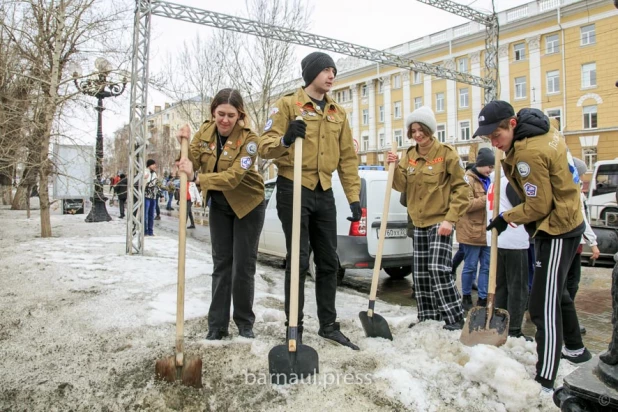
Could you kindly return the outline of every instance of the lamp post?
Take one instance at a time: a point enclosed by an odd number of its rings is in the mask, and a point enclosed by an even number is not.
[[[97,98],[97,105],[94,109],[98,112],[97,125],[96,148],[96,163],[95,172],[96,176],[92,208],[85,220],[87,222],[97,222],[110,221],[111,219],[106,209],[105,203],[107,199],[104,194],[101,181],[102,177],[103,153],[102,114],[104,109],[103,104],[103,99],[110,97],[115,97],[121,95],[124,91],[128,80],[125,74],[120,81],[111,81],[109,77],[112,70],[111,65],[108,61],[102,58],[96,58],[95,63],[96,71],[91,75],[81,79],[80,67],[76,65],[73,72],[74,84],[81,93]]]

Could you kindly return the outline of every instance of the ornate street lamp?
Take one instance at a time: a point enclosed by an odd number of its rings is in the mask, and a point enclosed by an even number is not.
[[[103,151],[102,114],[104,109],[103,104],[103,99],[110,97],[115,97],[120,95],[124,92],[127,81],[127,76],[123,73],[121,81],[114,81],[110,80],[110,75],[112,71],[112,67],[110,63],[103,58],[96,58],[95,63],[96,72],[84,78],[81,77],[81,68],[77,65],[74,66],[73,77],[75,85],[81,93],[97,98],[98,103],[95,109],[98,113],[97,126],[96,149],[96,165],[95,172],[96,176],[93,203],[92,209],[86,218],[85,222],[100,222],[112,220],[107,211],[105,203],[107,199],[104,195],[101,181],[102,177]]]

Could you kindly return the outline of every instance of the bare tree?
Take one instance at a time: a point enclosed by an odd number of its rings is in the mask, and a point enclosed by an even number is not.
[[[66,102],[76,97],[76,92],[71,89],[71,75],[67,70],[67,66],[71,61],[87,59],[86,47],[109,56],[118,51],[117,40],[117,31],[123,22],[122,11],[111,2],[102,5],[94,0],[29,0],[3,3],[11,6],[16,18],[0,22],[2,28],[15,47],[17,54],[27,69],[13,75],[31,79],[37,92],[36,107],[30,107],[28,150],[28,166],[38,171],[41,229],[41,237],[50,237],[52,233],[51,228],[49,204],[48,181],[53,168],[50,158],[50,145],[54,131],[54,124],[58,119]]]

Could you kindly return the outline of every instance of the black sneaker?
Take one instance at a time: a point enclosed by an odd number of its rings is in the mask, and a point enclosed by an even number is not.
[[[509,331],[508,335],[509,337],[518,338],[523,338],[526,340],[524,341],[531,342],[535,340],[532,337],[524,335],[520,330],[517,331]]]
[[[458,321],[452,323],[448,323],[443,326],[443,329],[451,331],[462,330],[464,325],[464,320],[463,318]]]
[[[191,225],[186,228],[188,229],[194,229],[197,227],[195,225]]]
[[[486,307],[487,305],[487,299],[485,298],[480,298],[480,296],[477,300],[476,306],[481,307]]]
[[[462,300],[462,304],[463,308],[465,311],[469,311],[472,307],[473,306],[472,299],[471,295],[463,295]]]
[[[239,335],[246,338],[250,339],[254,339],[255,337],[254,333],[251,326],[241,326],[243,327],[239,327]]]
[[[301,345],[302,344],[303,326],[301,325],[302,326],[297,326],[297,340],[296,338],[297,345]],[[285,332],[285,336],[286,344],[288,341],[288,327],[286,327]]]
[[[584,352],[579,355],[573,356],[568,355],[563,351],[561,355],[562,358],[569,361],[569,362],[577,364],[586,362],[592,358],[592,356],[590,352],[589,352],[587,348],[584,348]]]
[[[206,338],[208,340],[220,340],[224,338],[225,337],[229,336],[229,334],[227,330],[217,329],[213,329],[208,331]]]
[[[161,220],[161,219],[160,215],[159,215],[155,217],[154,220]]]
[[[350,348],[354,350],[359,350],[359,347],[352,343],[340,330],[340,326],[338,322],[334,322],[334,323],[321,327],[318,332],[318,335],[323,338],[330,343],[337,345],[345,346]]]
[[[585,335],[587,331],[585,327],[581,326],[580,327],[580,333],[581,335]]]

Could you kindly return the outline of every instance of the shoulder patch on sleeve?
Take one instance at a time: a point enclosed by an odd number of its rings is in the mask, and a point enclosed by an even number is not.
[[[517,169],[521,177],[527,177],[530,173],[531,169],[528,163],[521,161],[517,163]]]
[[[251,157],[245,156],[246,157],[242,157],[240,161],[241,167],[242,169],[247,170],[251,167],[252,163]]]
[[[265,132],[271,129],[273,122],[274,121],[270,118],[269,118],[265,126],[264,130]]]
[[[246,149],[247,153],[251,156],[254,156],[257,152],[257,143],[253,141],[247,144]]]
[[[537,193],[537,186],[528,182],[524,184],[524,190],[527,197],[536,197]]]

